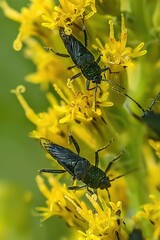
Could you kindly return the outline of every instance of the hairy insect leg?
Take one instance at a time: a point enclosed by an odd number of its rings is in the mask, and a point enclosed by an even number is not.
[[[70,186],[66,188],[69,190],[76,190],[74,191],[79,190],[85,188],[87,188],[87,185],[84,185],[80,186]]]
[[[107,191],[109,201],[111,201],[111,198],[108,188],[106,189]]]
[[[75,67],[77,66],[75,65],[71,65],[73,66],[70,66],[66,69],[70,70],[74,68]]]
[[[86,84],[86,90],[92,90],[96,88],[96,86],[91,88],[90,87],[90,80],[87,79]]]
[[[72,135],[70,131],[69,136],[69,140],[74,146],[79,156],[80,150],[80,148],[78,143]]]
[[[99,62],[101,58],[101,56],[103,56],[101,53],[97,59],[96,58],[96,63],[100,63]]]
[[[44,173],[52,173],[59,174],[64,173],[67,171],[65,170],[61,170],[47,169],[41,169],[37,172],[39,172],[39,174]]]
[[[97,83],[96,86],[91,88],[89,87],[90,85],[90,80],[87,79],[86,84],[86,90],[91,90],[95,89],[94,98],[94,107],[96,111],[96,97],[98,85]]]
[[[111,168],[114,162],[120,159],[123,154],[123,150],[119,155],[110,161],[105,171],[106,174]]]
[[[51,51],[56,55],[67,58],[71,56],[70,55],[57,52],[52,49],[53,48],[48,47],[44,47],[44,49]]]
[[[101,73],[108,70],[110,74],[115,74],[120,72],[112,72],[110,68],[111,67],[106,67],[105,65],[105,67],[101,69]]]
[[[73,80],[77,78],[83,74],[80,72],[70,78],[70,80]]]
[[[83,23],[83,27],[84,41],[85,46],[87,49],[88,44],[88,40],[86,28],[84,24],[84,15],[82,19]]]
[[[160,91],[155,97],[152,102],[150,107],[149,108],[150,112],[151,111],[157,100],[160,94]]]
[[[117,240],[121,240],[120,239],[118,231],[115,231],[115,232],[117,239]]]
[[[97,102],[96,98],[97,92],[98,84],[96,84],[94,96],[94,109],[96,112],[96,100]]]
[[[108,144],[101,148],[97,150],[96,149],[95,156],[95,166],[98,167],[99,161],[99,157],[98,153],[103,150],[109,147],[114,140],[115,142],[115,139],[111,139]]]

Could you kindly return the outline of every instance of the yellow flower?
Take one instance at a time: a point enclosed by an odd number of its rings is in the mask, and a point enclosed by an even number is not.
[[[78,92],[75,85],[75,88],[74,86],[70,80],[68,80],[68,86],[70,90],[67,95],[63,93],[57,85],[58,84],[54,84],[55,89],[59,94],[66,104],[67,105],[62,108],[60,105],[59,109],[61,112],[62,110],[65,115],[65,117],[60,120],[60,123],[63,123],[68,122],[73,120],[82,121],[92,121],[93,119],[102,115],[102,111],[100,107],[100,106],[104,107],[108,107],[113,106],[113,103],[107,101],[109,94],[108,90],[109,86],[107,83],[102,84],[102,89],[104,90],[100,91],[99,89],[95,97],[94,91],[95,90],[89,91],[85,90],[84,83],[83,85],[84,80],[81,79],[79,80],[80,84]],[[96,96],[96,109],[95,106],[95,98]]]
[[[55,138],[58,145],[68,146],[68,135],[69,131],[70,131],[88,145],[95,150],[101,146],[108,141],[106,135],[106,122],[104,124],[105,113],[103,113],[103,118],[100,117],[102,113],[100,108],[97,108],[96,113],[93,106],[94,97],[91,95],[91,99],[87,94],[94,94],[87,90],[84,96],[82,92],[76,93],[74,87],[72,86],[71,89],[67,87],[66,88],[62,87],[64,83],[60,83],[61,88],[54,84],[55,89],[61,98],[60,104],[54,95],[50,93],[47,94],[47,98],[51,105],[46,112],[35,113],[33,109],[29,106],[22,94],[25,92],[25,87],[20,85],[15,90],[10,91],[15,94],[18,100],[23,108],[26,116],[37,128],[31,132],[30,136],[36,138],[44,137],[51,140],[51,141],[55,142]],[[112,106],[112,102],[107,102],[106,99],[108,95],[108,91],[100,96],[97,100],[101,104]],[[106,83],[106,89],[109,87]],[[72,84],[70,82],[70,87]],[[61,90],[63,88],[64,92]]]
[[[30,133],[31,137],[37,138],[44,137],[49,139],[53,141],[56,139],[57,144],[63,145],[67,145],[68,139],[68,134],[69,130],[67,125],[60,125],[59,122],[60,116],[56,110],[52,108],[48,108],[48,112],[44,112],[37,114],[33,111],[33,110],[28,104],[22,95],[22,94],[25,90],[24,86],[18,86],[16,89],[11,91],[12,93],[16,94],[18,100],[23,108],[25,112],[26,117],[36,126],[36,130],[33,130],[31,134]],[[52,94],[52,102],[54,102],[54,104],[58,104],[56,99]]]
[[[159,176],[160,168],[160,163],[156,161],[154,154],[148,146],[146,145],[143,150],[143,154],[145,159],[145,164],[147,169],[146,170],[147,174],[146,178],[147,184],[148,189],[150,194],[155,194],[155,191],[156,193],[158,188],[159,190],[160,184],[160,174]]]
[[[63,63],[62,59],[51,52],[46,51],[38,42],[30,38],[31,39],[27,39],[26,44],[27,44],[27,48],[25,51],[26,56],[32,60],[35,64],[37,69],[35,73],[30,74],[25,77],[26,80],[35,84],[41,84],[42,89],[47,89],[50,82],[52,84],[56,82],[62,82],[58,84],[61,85],[62,83],[65,88],[66,86],[66,82],[65,77],[68,78],[69,76],[67,69],[67,68]]]
[[[160,200],[159,196],[150,195],[150,199],[153,201],[150,203],[144,204],[142,207],[143,210],[137,213],[137,214],[134,218],[136,222],[142,221],[144,224],[144,219],[148,220],[149,223],[152,224],[153,232],[152,239],[157,240],[159,240],[160,238],[160,205]]]
[[[149,143],[156,152],[156,154],[160,159],[160,141],[155,141],[151,139],[150,138]]]
[[[106,42],[105,46],[103,46],[100,40],[96,39],[98,46],[94,45],[92,46],[97,49],[98,48],[102,55],[101,59],[104,63],[110,67],[112,71],[119,71],[123,68],[121,67],[126,67],[132,65],[132,59],[139,57],[147,53],[146,49],[141,51],[142,47],[143,49],[144,43],[140,43],[134,50],[130,47],[126,47],[127,41],[127,30],[125,26],[125,22],[123,14],[121,16],[121,36],[120,41],[116,41],[114,34],[114,27],[113,22],[111,19],[109,22],[110,27],[110,31],[109,42]]]
[[[105,200],[102,200],[99,196],[99,202],[95,195],[90,196],[89,194],[86,194],[86,196],[92,205],[94,210],[86,209],[84,210],[77,206],[77,210],[89,225],[89,227],[85,232],[83,231],[79,231],[79,233],[83,235],[80,239],[96,240],[101,239],[107,240],[124,239],[128,239],[128,235],[124,228],[122,214],[122,206],[120,201],[116,204],[110,201],[108,206]]]
[[[121,202],[117,202],[117,204],[112,203],[114,202],[109,202],[109,207],[106,202],[100,198],[98,200],[95,194],[91,196],[87,193],[86,196],[92,206],[93,210],[89,207],[84,202],[79,200],[82,191],[76,191],[76,194],[72,191],[68,191],[65,185],[62,186],[53,176],[48,174],[44,176],[46,176],[51,187],[51,189],[47,188],[43,180],[39,175],[36,179],[40,190],[46,198],[46,207],[40,207],[36,209],[41,212],[42,220],[45,220],[50,217],[56,215],[60,216],[66,221],[68,225],[73,227],[78,230],[79,234],[81,235],[79,239],[103,239],[114,240],[119,237],[119,239],[128,239],[127,234],[124,228],[123,220],[122,215],[122,209]]]
[[[42,14],[44,14],[45,10],[52,9],[53,9],[53,1],[51,0],[44,1],[40,0],[30,0],[31,2],[28,7],[24,7],[22,8],[20,13],[13,9],[7,4],[5,0],[1,0],[0,5],[4,12],[7,17],[11,19],[20,23],[21,24],[20,26],[19,33],[15,41],[14,42],[14,49],[18,51],[22,48],[22,42],[31,36],[38,36],[43,40],[47,39],[46,34],[48,35],[48,31],[42,27]]]
[[[66,34],[71,34],[72,30],[71,30],[70,26],[73,22],[77,21],[77,19],[85,17],[87,19],[93,15],[96,11],[95,4],[95,0],[70,0],[66,1],[64,0],[60,0],[60,5],[55,7],[53,13],[50,8],[50,10],[47,14],[43,15],[43,19],[47,22],[43,23],[43,27],[44,26],[51,29],[55,28],[55,26],[62,27],[66,28],[65,29]],[[90,6],[90,10],[89,8]],[[89,14],[88,12],[89,10]]]
[[[56,177],[51,176],[50,174],[46,174],[46,177],[51,187],[51,189],[47,188],[42,177],[38,176],[37,176],[36,180],[39,188],[43,195],[45,196],[46,200],[46,207],[38,207],[37,210],[41,212],[40,214],[42,217],[42,221],[43,221],[49,218],[49,217],[57,215],[57,216],[61,216],[67,223],[70,226],[78,228],[81,224],[81,229],[85,229],[87,224],[85,222],[79,213],[76,211],[75,206],[72,205],[74,204],[70,204],[69,199],[68,201],[67,196],[73,199],[78,204],[80,204],[80,202],[76,195],[75,195],[74,191],[68,191],[66,186],[65,184],[61,185],[56,178]],[[79,191],[80,194],[85,191]]]

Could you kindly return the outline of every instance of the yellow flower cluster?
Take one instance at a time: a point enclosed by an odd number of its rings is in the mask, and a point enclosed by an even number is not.
[[[100,239],[109,239],[113,240],[117,238],[122,239],[128,239],[128,236],[126,232],[125,227],[122,216],[122,209],[121,202],[117,202],[117,204],[112,203],[114,202],[109,202],[109,205],[106,204],[105,200],[101,198],[97,199],[97,195],[92,195],[86,194],[86,196],[92,206],[93,210],[88,207],[85,202],[79,200],[80,194],[77,190],[76,194],[71,191],[68,191],[65,184],[61,185],[57,180],[57,179],[47,174],[46,177],[52,189],[48,189],[44,183],[44,181],[39,175],[36,179],[41,192],[45,196],[46,200],[46,207],[38,207],[37,210],[41,212],[42,220],[43,221],[52,216],[57,215],[64,219],[64,220],[68,225],[77,229],[80,235],[79,239],[91,239],[95,240]]]
[[[159,196],[151,195],[150,194],[150,199],[153,201],[150,203],[144,204],[142,207],[142,211],[139,211],[135,217],[134,218],[135,222],[139,224],[144,222],[144,219],[148,221],[149,225],[148,226],[149,228],[153,228],[153,236],[150,236],[151,240],[152,239],[158,240],[160,237],[160,227],[159,229],[160,223],[160,200]]]
[[[111,202],[108,198],[107,191],[98,189],[98,194],[91,195],[84,190],[75,192],[68,190],[65,184],[61,184],[57,176],[46,175],[35,177],[41,193],[46,197],[46,206],[37,208],[43,221],[53,216],[59,216],[71,227],[77,231],[78,239],[97,240],[127,240],[131,238],[131,228],[137,227],[147,239],[149,235],[141,225],[142,218],[149,220],[153,226],[151,233],[156,240],[160,238],[159,226],[160,222],[159,202],[152,196],[153,203],[143,204],[143,210],[136,214],[139,204],[145,202],[149,194],[159,190],[160,181],[158,176],[159,164],[155,159],[150,147],[154,148],[158,157],[160,157],[160,142],[154,140],[144,141],[149,135],[145,128],[133,119],[122,105],[124,101],[117,92],[112,91],[113,84],[119,92],[136,89],[137,98],[148,93],[150,88],[157,89],[159,82],[152,85],[147,78],[152,67],[147,65],[144,61],[133,64],[133,60],[146,54],[148,50],[142,50],[145,44],[141,40],[141,36],[133,32],[137,26],[132,29],[132,21],[129,32],[126,27],[127,12],[121,13],[121,8],[117,14],[121,16],[121,33],[115,29],[118,24],[118,18],[108,15],[107,4],[110,10],[112,4],[105,1],[83,0],[59,0],[59,4],[55,1],[30,0],[30,4],[19,12],[10,7],[5,0],[0,0],[0,5],[6,16],[20,24],[19,33],[13,45],[15,50],[21,50],[24,43],[25,49],[25,57],[31,60],[36,67],[36,71],[24,77],[28,82],[40,85],[41,89],[45,91],[49,106],[47,110],[39,113],[32,109],[24,97],[25,87],[21,85],[12,90],[25,112],[26,117],[36,126],[29,136],[37,139],[46,138],[58,145],[68,148],[68,135],[70,131],[80,142],[82,156],[86,157],[93,166],[94,164],[93,150],[95,151],[105,145],[111,139],[118,138],[108,152],[100,154],[101,159],[99,168],[106,169],[107,164],[112,158],[114,163],[116,153],[123,150],[124,158],[121,164],[117,164],[117,170],[107,172],[107,176],[112,179],[117,176],[123,176],[136,169],[137,178],[127,181],[125,177],[116,181],[110,191]],[[87,70],[88,56],[92,57],[92,53],[101,55],[92,60],[102,71],[97,75],[102,78],[97,84],[95,80],[85,78],[85,74],[94,74],[95,68]],[[74,64],[68,57],[65,59],[60,57],[66,55],[65,46],[69,51],[68,43],[74,41],[79,46],[70,54],[76,66],[70,66]],[[63,29],[66,41],[65,45],[61,40],[59,31]],[[81,55],[85,55],[82,62],[84,66],[77,69]],[[80,41],[84,46],[82,38],[89,44],[81,50]],[[133,87],[128,84],[131,79],[135,79]],[[129,87],[125,89],[120,84],[126,82]],[[107,19],[110,19],[108,24],[109,36],[106,31]],[[123,6],[130,4],[125,1],[120,1]],[[132,35],[133,41],[126,42]],[[116,40],[117,31],[120,37]],[[135,216],[134,220],[130,220],[131,216]],[[89,42],[85,37],[89,35]],[[121,175],[116,173],[122,171]],[[76,40],[72,41],[75,35]],[[87,89],[88,83],[90,90]]]

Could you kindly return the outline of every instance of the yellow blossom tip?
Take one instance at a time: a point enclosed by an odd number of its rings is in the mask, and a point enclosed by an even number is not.
[[[16,39],[13,44],[13,46],[14,50],[19,51],[21,50],[22,46],[22,42],[18,39]]]
[[[26,88],[22,85],[20,85],[15,88],[17,89],[13,89],[12,88],[11,93],[17,94],[15,95],[20,95],[20,94],[25,92],[26,90]]]

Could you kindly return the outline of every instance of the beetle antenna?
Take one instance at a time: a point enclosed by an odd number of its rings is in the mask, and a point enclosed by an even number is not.
[[[101,79],[101,81],[108,82],[111,84],[116,86],[124,90],[126,89],[119,84],[111,80],[107,79]]]
[[[144,114],[145,111],[141,105],[135,100],[127,94],[113,87],[112,90],[113,90],[127,97],[135,103],[143,112]]]
[[[138,170],[138,168],[134,168],[136,169],[133,169],[127,172],[116,177],[108,181],[110,181],[111,182],[122,177],[131,173],[137,170]]]
[[[155,97],[152,102],[150,107],[149,108],[150,112],[151,111],[157,100],[160,94],[160,91]]]

